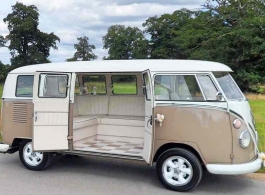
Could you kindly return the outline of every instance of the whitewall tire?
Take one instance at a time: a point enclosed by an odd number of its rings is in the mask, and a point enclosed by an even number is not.
[[[156,165],[157,174],[160,181],[164,186],[171,190],[182,192],[185,192],[194,189],[198,185],[201,180],[202,176],[202,167],[200,162],[198,158],[191,152],[185,149],[175,148],[176,149],[171,149],[163,153],[159,158]]]
[[[43,152],[37,152],[33,151],[33,148],[31,140],[23,140],[19,147],[19,153],[20,159],[23,164],[27,169],[37,171],[43,170],[49,166],[51,164],[53,155],[51,153]]]

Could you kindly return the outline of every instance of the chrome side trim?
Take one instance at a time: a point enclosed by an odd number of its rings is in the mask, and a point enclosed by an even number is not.
[[[32,102],[32,97],[31,99],[27,98],[29,99],[15,98],[2,98],[2,101],[15,101],[19,102],[17,101],[21,102],[19,101],[24,102],[22,101],[27,102]]]
[[[242,116],[236,112],[230,109],[229,108],[229,112],[239,118],[245,122]]]
[[[160,107],[165,106],[166,108],[166,106],[170,107],[174,106],[173,107],[191,108],[206,109],[210,109],[217,110],[225,112],[227,112],[227,109],[223,107],[216,106],[210,105],[206,105],[190,104],[184,104],[174,103],[170,102],[172,103],[157,103],[157,105],[155,106]]]

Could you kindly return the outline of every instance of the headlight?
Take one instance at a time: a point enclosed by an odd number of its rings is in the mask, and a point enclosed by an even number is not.
[[[240,144],[242,148],[247,148],[250,144],[251,140],[251,136],[248,130],[246,130],[242,132],[239,139]]]
[[[235,119],[233,123],[233,126],[237,129],[238,129],[242,126],[242,122],[238,119]]]

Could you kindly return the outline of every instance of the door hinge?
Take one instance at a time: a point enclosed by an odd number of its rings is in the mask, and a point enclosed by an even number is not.
[[[73,140],[73,136],[68,136],[67,139],[69,140]]]
[[[235,155],[234,157],[234,154],[230,154],[230,158],[233,159],[234,159]]]

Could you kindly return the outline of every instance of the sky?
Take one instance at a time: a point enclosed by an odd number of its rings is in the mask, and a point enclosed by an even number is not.
[[[75,50],[73,46],[77,41],[77,37],[86,36],[90,38],[90,43],[96,46],[95,54],[98,55],[98,60],[100,60],[107,55],[107,50],[103,49],[102,38],[107,32],[107,30],[111,25],[120,24],[127,26],[136,26],[143,30],[142,23],[148,18],[156,15],[159,16],[166,13],[172,13],[176,10],[183,8],[193,9],[199,9],[204,4],[205,0],[0,0],[1,4],[0,9],[0,35],[6,36],[8,33],[7,25],[2,21],[8,14],[12,12],[11,6],[17,2],[21,2],[26,5],[33,5],[37,6],[40,15],[39,22],[39,29],[46,33],[50,33],[54,32],[60,39],[60,43],[57,44],[58,50],[51,49],[51,54],[49,58],[52,62],[60,62],[64,61],[68,58],[73,57]],[[8,49],[4,48],[0,48],[0,60],[5,64],[10,63],[10,59],[11,57]]]

